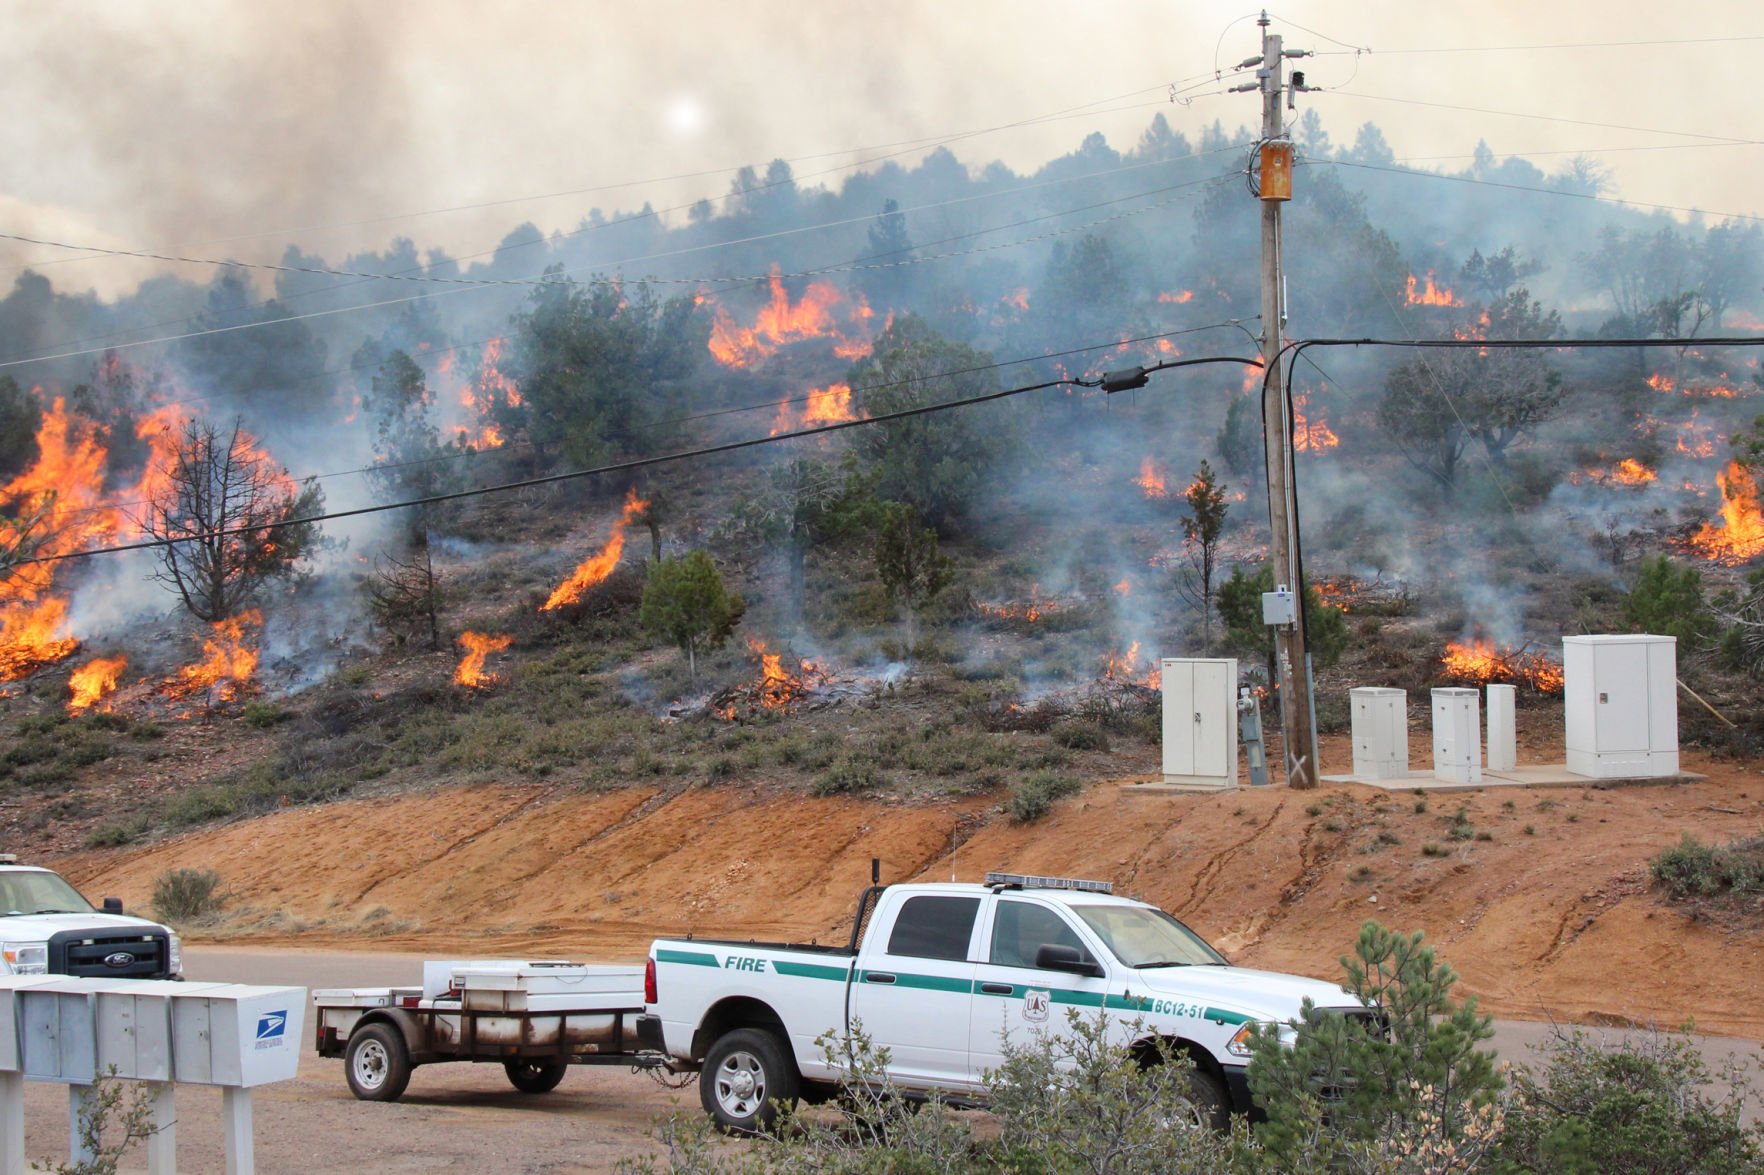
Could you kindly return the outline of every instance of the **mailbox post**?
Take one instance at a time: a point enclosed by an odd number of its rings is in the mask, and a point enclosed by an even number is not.
[[[23,1081],[55,1081],[69,1086],[69,1156],[75,1161],[90,1160],[79,1139],[78,1123],[99,1078],[108,1075],[150,1083],[153,1133],[146,1144],[150,1175],[175,1175],[176,1083],[215,1085],[222,1087],[224,1146],[227,1175],[250,1175],[254,1170],[250,1090],[253,1086],[293,1078],[297,1070],[307,994],[305,989],[230,984],[30,976],[0,978],[0,1175],[21,1175],[25,1170]]]

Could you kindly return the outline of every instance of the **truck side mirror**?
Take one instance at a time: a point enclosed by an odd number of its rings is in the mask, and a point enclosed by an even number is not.
[[[123,903],[121,899],[117,897],[105,897],[102,902],[102,911],[107,914],[121,915],[124,911]]]
[[[1100,964],[1084,957],[1077,948],[1058,944],[1040,944],[1036,951],[1035,964],[1038,969],[1058,971],[1100,978],[1104,973]]]

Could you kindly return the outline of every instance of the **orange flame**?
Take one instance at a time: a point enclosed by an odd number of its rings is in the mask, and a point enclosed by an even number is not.
[[[724,307],[717,305],[708,348],[717,361],[727,367],[747,367],[774,354],[784,346],[809,339],[824,338],[833,340],[835,355],[852,360],[870,354],[869,321],[874,313],[860,294],[848,303],[846,295],[828,281],[812,282],[798,301],[793,304],[782,280],[781,267],[773,265],[770,275],[770,301],[760,310],[752,327],[740,327]],[[843,306],[843,325],[834,312]],[[701,299],[712,300],[707,293]]]
[[[1003,620],[1037,622],[1060,607],[1055,601],[1039,597],[1039,584],[1031,584],[1031,598],[1026,603],[1002,604],[978,603],[976,609],[988,616]]]
[[[715,714],[726,720],[735,720],[744,702],[751,709],[784,710],[807,696],[814,688],[827,680],[828,675],[813,661],[800,660],[798,671],[794,674],[783,667],[783,654],[771,653],[764,641],[750,637],[746,639],[747,649],[760,661],[761,681],[741,690],[737,696],[722,706],[714,708]]]
[[[475,689],[486,689],[501,682],[501,676],[483,671],[487,655],[507,649],[513,642],[513,635],[502,635],[494,636],[467,631],[460,635],[457,643],[467,650],[456,668],[453,678],[455,683]]]
[[[1157,299],[1159,303],[1178,304],[1185,304],[1192,300],[1195,296],[1193,291],[1184,289],[1176,292],[1160,292]]]
[[[1696,458],[1709,458],[1714,456],[1716,439],[1724,439],[1709,426],[1700,423],[1698,409],[1693,407],[1689,419],[1679,426],[1679,435],[1676,441],[1676,448],[1679,453]]]
[[[1521,649],[1500,649],[1482,637],[1475,637],[1467,644],[1449,641],[1441,660],[1448,679],[1478,684],[1501,683],[1524,684],[1542,693],[1555,692],[1563,688],[1564,678],[1561,666],[1548,656]]]
[[[1723,498],[1720,526],[1707,522],[1688,540],[1691,547],[1704,556],[1726,565],[1738,565],[1764,553],[1764,511],[1760,507],[1760,488],[1755,473],[1735,460],[1716,477]]]
[[[36,435],[39,455],[33,465],[0,490],[5,519],[0,521],[0,550],[34,545],[36,556],[50,558],[75,554],[116,531],[120,515],[104,507],[102,489],[106,449],[97,439],[97,426],[69,412],[59,396],[41,418]],[[79,643],[61,632],[67,609],[65,600],[42,598],[51,590],[59,562],[43,562],[15,565],[0,580],[0,680],[14,680],[73,653]]]
[[[1308,419],[1306,413],[1310,396],[1309,392],[1301,392],[1294,395],[1294,427],[1295,449],[1299,451],[1316,451],[1337,447],[1340,443],[1338,435],[1320,417],[1314,422]]]
[[[254,609],[213,624],[210,635],[203,640],[203,660],[181,669],[166,685],[167,692],[177,698],[218,690],[219,701],[231,701],[248,685],[257,668],[260,653],[246,643],[245,627],[262,628],[262,614]]]
[[[1145,497],[1149,499],[1161,499],[1169,497],[1166,479],[1163,473],[1159,471],[1153,459],[1149,456],[1142,459],[1139,476],[1132,481],[1140,487]]]
[[[788,399],[781,401],[770,435],[774,436],[807,428],[858,419],[851,406],[852,389],[845,383],[834,383],[825,388],[811,390],[804,401],[800,417],[794,417],[792,402]]]
[[[614,524],[610,537],[601,550],[580,564],[574,573],[554,590],[540,611],[551,611],[579,602],[587,591],[605,580],[617,566],[623,551],[625,530],[650,503],[638,498],[634,488],[629,491],[620,517]]]
[[[1106,658],[1102,675],[1104,680],[1120,681],[1154,690],[1161,688],[1161,667],[1155,665],[1142,674],[1138,665],[1141,643],[1134,640],[1123,654],[1110,653]]]
[[[116,689],[122,673],[127,665],[126,655],[116,657],[95,659],[75,669],[70,676],[69,685],[71,696],[68,706],[69,713],[75,713],[91,708]]]
[[[1429,270],[1426,276],[1424,286],[1414,274],[1409,275],[1407,281],[1406,300],[1409,305],[1454,306],[1462,304],[1454,297],[1451,289],[1435,285],[1435,271]]]

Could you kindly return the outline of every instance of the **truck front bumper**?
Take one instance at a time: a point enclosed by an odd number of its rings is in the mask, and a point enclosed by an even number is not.
[[[1222,1071],[1233,1114],[1248,1115],[1251,1122],[1261,1121],[1266,1117],[1255,1104],[1251,1095],[1247,1074],[1247,1067],[1235,1066],[1223,1066]]]

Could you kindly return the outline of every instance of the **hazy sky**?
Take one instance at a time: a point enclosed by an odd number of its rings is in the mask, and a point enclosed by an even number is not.
[[[1098,130],[1125,151],[1159,110],[1194,141],[1204,125],[1256,126],[1260,103],[1213,78],[1260,51],[1254,7],[1175,0],[900,0],[892,4],[589,0],[265,0],[2,0],[0,233],[267,261],[292,240],[331,259],[402,235],[460,256],[487,249],[520,220],[567,230],[590,209],[666,208],[726,192],[734,167],[789,158],[800,181],[836,185],[852,164],[923,141],[897,159],[910,165],[940,140],[976,169],[995,159],[1028,171]],[[1403,162],[1459,171],[1479,139],[1553,173],[1578,152],[1600,156],[1627,201],[1703,210],[1712,218],[1763,213],[1764,133],[1755,81],[1764,47],[1764,9],[1732,0],[1419,4],[1409,0],[1307,0],[1270,10],[1287,47],[1318,51],[1299,65],[1323,92],[1300,96],[1339,144],[1374,120]],[[23,262],[42,263],[60,288],[126,289],[159,267],[0,243],[0,289]]]

